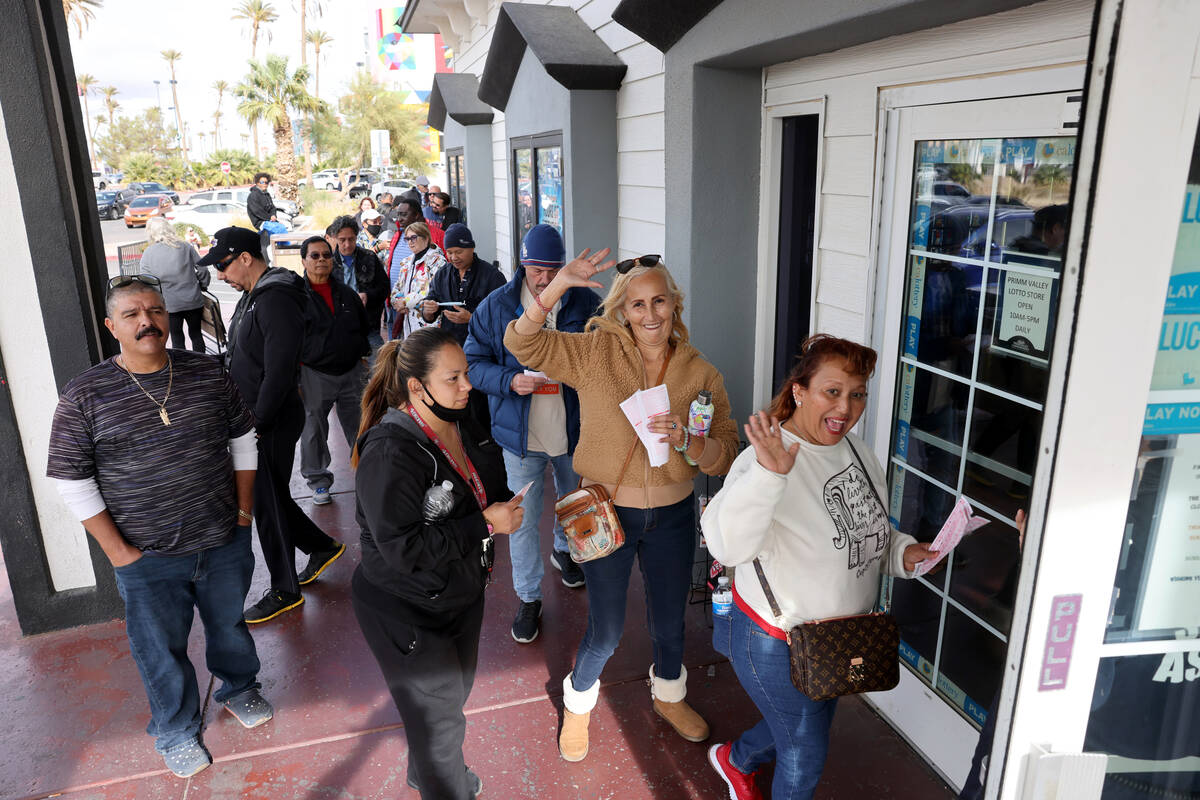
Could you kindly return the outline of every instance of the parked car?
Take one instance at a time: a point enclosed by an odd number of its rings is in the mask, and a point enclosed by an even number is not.
[[[378,203],[381,195],[384,193],[390,193],[398,197],[402,193],[416,186],[412,181],[398,178],[391,178],[373,184],[370,188],[370,196]]]
[[[137,196],[135,191],[127,189],[113,189],[97,192],[97,209],[99,217],[103,219],[115,220],[122,216],[128,203]]]
[[[313,174],[313,186],[318,189],[333,190],[340,190],[341,186],[337,169],[324,169]],[[307,185],[307,180],[302,178],[298,181],[298,185]]]
[[[224,188],[201,191],[188,196],[185,206],[194,206],[202,203],[215,202],[230,202],[238,204],[244,212],[248,199],[250,190],[245,188]],[[296,203],[272,195],[280,221],[291,227],[291,219],[299,214],[299,209]]]
[[[357,172],[352,172],[347,175],[346,184],[349,188],[347,192],[349,199],[355,199],[370,195],[372,185],[380,181],[382,176],[372,170],[361,170]]]
[[[166,214],[174,208],[174,204],[169,196],[162,194],[143,194],[132,199],[124,211],[124,220],[127,227],[145,226],[150,217]]]
[[[104,173],[100,171],[93,170],[92,174],[94,189],[98,192],[105,190],[112,180]]]
[[[180,198],[178,193],[166,186],[158,182],[131,182],[128,187],[133,189],[140,194],[162,194],[170,198],[173,203],[180,203]]]
[[[221,229],[230,226],[234,217],[245,214],[245,205],[229,200],[194,203],[177,206],[166,212],[165,217],[169,222],[190,224],[200,229],[207,235],[211,236]]]

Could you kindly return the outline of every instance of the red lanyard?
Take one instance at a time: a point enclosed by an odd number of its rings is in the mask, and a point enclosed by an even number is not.
[[[455,470],[470,486],[481,509],[487,508],[487,499],[483,485],[477,471],[463,447],[463,456],[466,462],[467,474],[463,473],[459,468],[457,463],[447,448],[423,419],[409,405],[404,408],[409,415],[421,428],[425,434],[440,450]]]

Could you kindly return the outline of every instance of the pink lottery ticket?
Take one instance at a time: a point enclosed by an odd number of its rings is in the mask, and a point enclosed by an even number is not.
[[[987,524],[988,520],[973,516],[973,510],[965,497],[960,497],[936,538],[931,544],[931,548],[939,553],[936,559],[919,562],[914,571],[915,575],[924,575],[932,569],[950,552],[956,547],[964,536]]]

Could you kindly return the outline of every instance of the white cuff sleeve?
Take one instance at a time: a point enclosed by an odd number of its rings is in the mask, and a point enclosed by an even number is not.
[[[248,433],[229,440],[229,444],[234,471],[253,471],[257,469],[257,442],[256,431],[252,428]]]
[[[72,513],[81,521],[92,517],[107,509],[95,476],[80,480],[55,479],[56,486],[61,496]]]

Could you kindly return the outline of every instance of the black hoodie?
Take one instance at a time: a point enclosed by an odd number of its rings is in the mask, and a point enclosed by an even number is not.
[[[356,472],[356,516],[361,529],[361,564],[354,580],[356,594],[370,605],[419,627],[452,632],[462,613],[474,605],[487,583],[487,574],[481,563],[482,543],[488,533],[482,511],[466,481],[404,410],[389,409],[379,423],[368,430],[358,441],[359,463]],[[501,448],[469,421],[460,424],[464,448],[484,484],[488,504],[511,500]],[[426,490],[446,480],[453,482],[454,505],[446,520],[426,523],[421,508]]]
[[[229,328],[227,362],[232,377],[247,404],[253,409],[259,431],[269,430],[275,423],[281,408],[288,402],[299,403],[297,384],[301,349],[305,333],[305,310],[307,291],[304,279],[289,269],[273,268],[267,270],[249,292],[244,293],[237,305]]]

